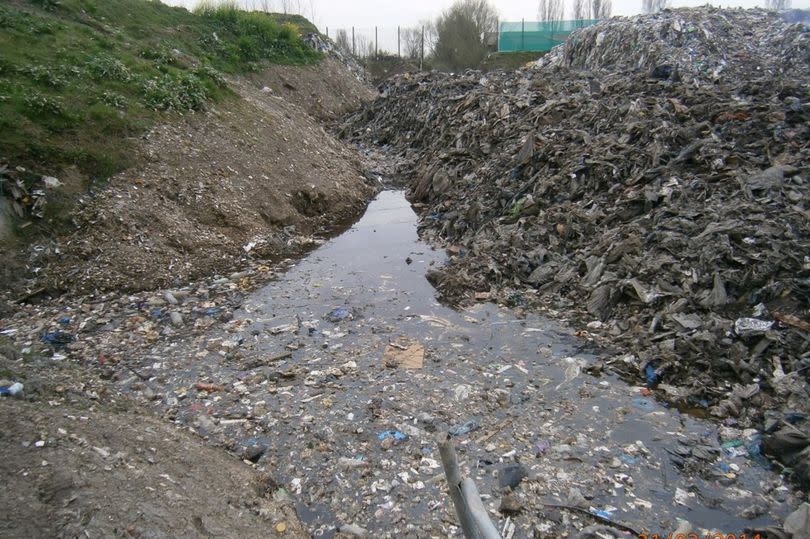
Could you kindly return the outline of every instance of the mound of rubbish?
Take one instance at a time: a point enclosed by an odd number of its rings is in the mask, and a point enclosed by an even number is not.
[[[743,427],[765,425],[773,431],[793,412],[809,411],[807,375],[810,370],[810,231],[808,205],[810,186],[810,124],[808,30],[765,11],[700,8],[608,21],[574,34],[570,42],[552,51],[537,68],[517,72],[403,75],[390,80],[379,99],[345,121],[343,134],[359,143],[384,145],[401,160],[400,172],[411,180],[411,198],[421,215],[421,234],[448,247],[449,265],[428,275],[443,297],[461,303],[493,298],[510,305],[544,309],[579,326],[584,334],[619,351],[602,366],[643,380],[657,395],[685,408],[701,410]]]
[[[667,10],[655,14],[624,18],[612,18],[574,32],[568,40],[538,61],[539,66],[560,66],[589,69],[644,70],[662,77],[707,80],[717,80],[730,77],[803,75],[810,60],[810,35],[804,25],[774,11],[707,8]]]

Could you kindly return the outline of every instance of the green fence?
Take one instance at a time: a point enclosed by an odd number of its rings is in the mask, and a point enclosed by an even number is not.
[[[498,52],[516,52],[521,51],[544,52],[565,41],[570,33],[577,29],[595,24],[598,20],[573,20],[569,21],[541,21],[501,22],[499,27]]]

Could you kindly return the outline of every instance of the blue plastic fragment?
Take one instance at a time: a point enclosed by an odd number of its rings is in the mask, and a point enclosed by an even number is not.
[[[150,316],[153,318],[161,318],[163,315],[162,309],[158,308],[157,308],[150,310]]]
[[[623,453],[618,456],[619,460],[629,465],[634,465],[638,463],[638,458],[630,456],[630,455]]]
[[[349,315],[349,310],[344,307],[340,307],[332,310],[327,316],[328,320],[332,322],[338,322],[348,317]]]
[[[45,343],[52,345],[57,349],[66,347],[66,345],[74,341],[75,337],[65,332],[59,331],[46,333],[40,337],[40,340]]]
[[[642,398],[638,397],[633,399],[632,404],[637,408],[646,411],[652,411],[656,408],[652,401]]]
[[[590,511],[592,514],[607,520],[612,520],[612,516],[610,512],[606,511],[607,510],[591,508]]]
[[[61,325],[65,326],[71,323],[71,318],[67,316],[63,316],[58,319],[58,323]]]
[[[477,419],[473,418],[462,424],[454,426],[448,429],[448,434],[452,436],[461,436],[466,434],[479,428],[480,424]]]
[[[215,316],[221,313],[222,312],[222,308],[218,307],[209,307],[204,310],[204,315],[207,316]]]
[[[732,469],[731,468],[728,464],[724,462],[720,462],[719,465],[721,471],[725,473],[727,473],[731,472]]]
[[[407,440],[408,436],[399,431],[383,431],[378,435],[378,439],[381,441],[388,438],[392,438],[396,441],[402,441]]]
[[[658,374],[654,365],[650,362],[648,362],[644,369],[645,376],[648,386],[652,386],[656,384],[658,380]]]

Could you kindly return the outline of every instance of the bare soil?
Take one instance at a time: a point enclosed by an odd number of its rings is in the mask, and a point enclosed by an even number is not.
[[[304,237],[336,230],[359,214],[374,191],[363,174],[357,155],[323,129],[321,122],[332,119],[373,96],[373,92],[332,59],[326,59],[321,65],[308,67],[274,66],[260,74],[233,80],[231,85],[238,95],[202,113],[191,114],[151,130],[138,144],[139,165],[111,178],[103,190],[83,195],[72,219],[73,230],[22,249],[17,245],[6,249],[8,256],[22,256],[26,268],[3,280],[19,295],[42,288],[63,292],[83,292],[114,289],[141,290],[177,284],[234,267],[249,250],[266,258],[279,258],[300,253]]]
[[[306,537],[290,503],[273,499],[274,485],[272,481],[223,451],[201,445],[199,439],[167,423],[145,415],[141,411],[111,412],[5,399],[0,402],[0,450],[3,456],[0,466],[4,479],[4,487],[0,496],[0,537],[241,537],[265,537],[282,536],[276,530],[284,530],[284,537]]]

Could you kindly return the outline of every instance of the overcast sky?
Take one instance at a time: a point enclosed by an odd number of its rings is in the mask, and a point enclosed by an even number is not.
[[[323,33],[328,26],[330,36],[334,37],[336,28],[347,28],[351,33],[351,26],[356,27],[357,32],[373,36],[375,26],[379,27],[380,49],[392,42],[395,51],[396,45],[396,27],[416,26],[420,20],[435,18],[446,8],[452,4],[454,0],[291,0],[287,3],[300,7],[300,12],[314,22]],[[536,20],[538,0],[490,0],[496,7],[502,21]],[[763,7],[766,0],[672,0],[672,7],[693,7],[709,4],[726,7]],[[613,15],[633,15],[640,12],[642,0],[613,0]],[[282,0],[239,0],[240,4],[249,8],[268,4],[276,11],[281,11]],[[193,8],[200,0],[161,0],[165,3]],[[793,8],[810,9],[810,0],[792,0]],[[564,0],[568,9],[572,0]]]

